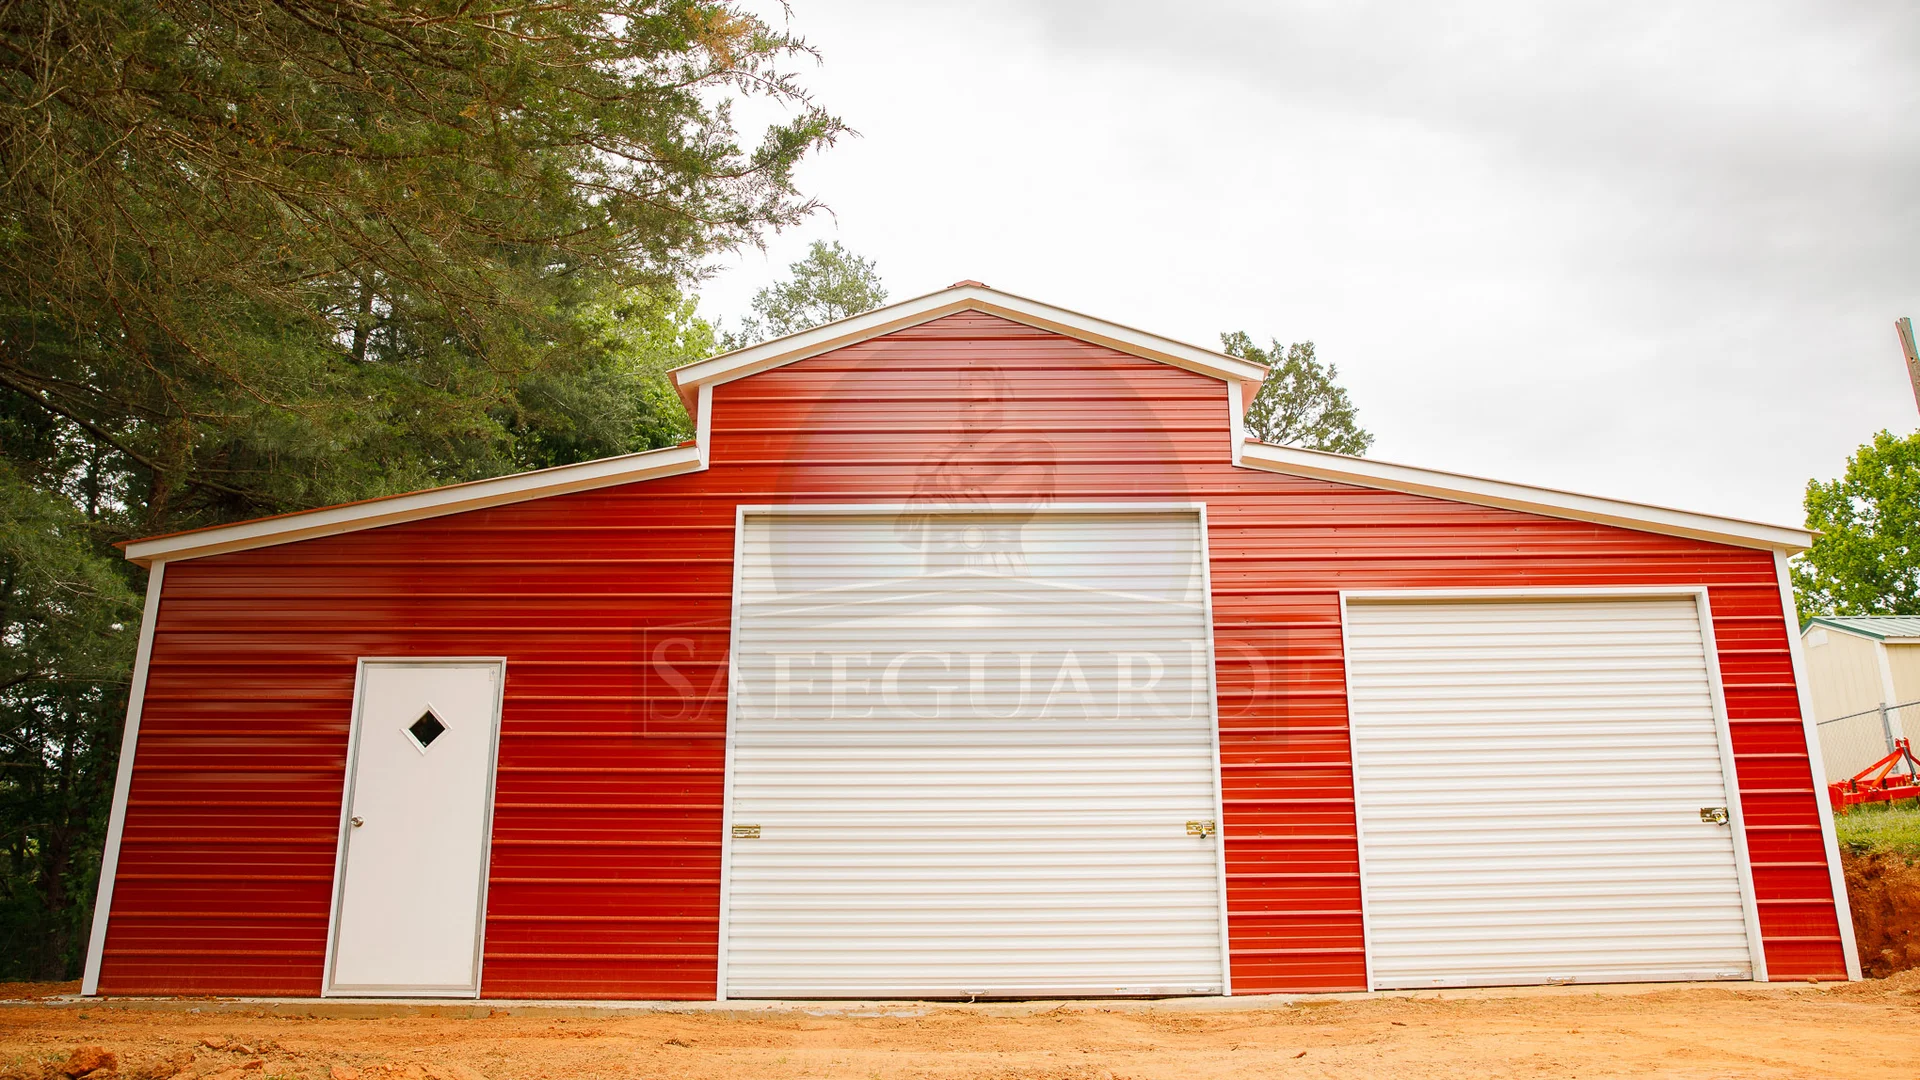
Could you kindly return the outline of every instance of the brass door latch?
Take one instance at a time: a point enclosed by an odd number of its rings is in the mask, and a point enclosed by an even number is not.
[[[1216,831],[1216,823],[1212,820],[1190,820],[1186,822],[1187,835],[1203,838],[1213,835]]]
[[[1728,824],[1730,819],[1728,809],[1724,807],[1702,807],[1699,812],[1700,818],[1702,822],[1718,825]]]

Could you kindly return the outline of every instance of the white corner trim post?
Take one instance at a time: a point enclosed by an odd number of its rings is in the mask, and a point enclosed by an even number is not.
[[[712,443],[711,429],[712,425],[713,393],[713,384],[702,384],[698,389],[695,421],[696,433],[696,444],[699,454],[699,466],[702,471],[709,467]]]
[[[1901,701],[1895,686],[1887,642],[1884,638],[1873,642],[1876,660],[1882,686],[1881,699],[1885,705],[1892,706]],[[1902,721],[1902,714],[1905,710],[1889,707],[1884,715],[1890,736],[1896,739],[1908,737]]]
[[[1786,631],[1817,809],[1828,867],[1838,929],[1849,979],[1860,980],[1862,974],[1831,805],[1823,789],[1824,767],[1811,696],[1796,604],[1791,586],[1787,554],[1776,550],[1774,557],[1783,615],[1783,627]]]
[[[1372,924],[1368,903],[1365,833],[1361,802],[1358,794],[1356,741],[1353,736],[1352,713],[1353,687],[1348,607],[1351,593],[1345,589],[1338,593],[1337,606],[1339,623],[1342,678],[1342,703],[1347,719],[1348,758],[1347,756],[1349,788],[1355,792],[1352,802],[1355,827],[1355,843],[1362,937],[1364,989],[1370,993],[1376,989],[1372,948],[1373,941]]]
[[[158,610],[166,564],[158,560],[152,564],[139,634],[110,816],[104,840],[100,872],[81,990],[83,997],[97,995],[119,858],[122,844]]]
[[[1228,381],[1227,392],[1229,412],[1229,435],[1231,442],[1231,460],[1233,465],[1241,466],[1243,449],[1246,442],[1245,415],[1247,405],[1244,384],[1237,381]]]

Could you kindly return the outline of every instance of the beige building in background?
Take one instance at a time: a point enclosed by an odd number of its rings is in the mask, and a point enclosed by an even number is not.
[[[1887,754],[1889,739],[1905,737],[1920,729],[1920,616],[1816,616],[1801,630],[1827,782],[1848,778]],[[1888,707],[1883,721],[1881,706]]]

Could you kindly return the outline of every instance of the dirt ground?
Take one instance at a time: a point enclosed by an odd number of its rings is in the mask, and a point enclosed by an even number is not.
[[[1880,977],[1920,967],[1920,865],[1920,860],[1900,852],[1871,852],[1843,855],[1849,898],[1864,974]]]
[[[415,1016],[351,1019],[240,1013],[145,1011],[114,1005],[0,1005],[0,1078],[46,1080],[104,1060],[85,1047],[112,1052],[118,1068],[89,1077],[344,1080],[556,1080],[576,1077],[765,1080],[796,1078],[1006,1080],[1202,1080],[1280,1077],[1836,1077],[1920,1076],[1920,971],[1889,979],[1824,987],[1619,989],[1551,988],[1458,996],[1297,1002],[1234,1010],[1079,1003],[1046,1011],[1030,1006],[828,1006],[755,1014],[637,1012],[632,1015],[585,1017],[553,1011],[461,1019]]]

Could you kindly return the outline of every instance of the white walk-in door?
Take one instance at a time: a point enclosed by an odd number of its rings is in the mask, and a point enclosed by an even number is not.
[[[1750,978],[1755,971],[1729,778],[1697,600],[1689,596],[1543,601],[1388,601],[1349,598],[1345,612],[1355,784],[1361,828],[1369,961],[1375,988],[1543,983]]]
[[[480,953],[503,662],[492,660],[365,660],[360,664],[336,882],[326,993],[353,995],[476,995],[479,989]]]
[[[1061,512],[1036,513],[744,513],[740,547],[722,963],[727,997],[931,997],[1225,993],[1226,976],[1206,570],[1197,512]]]

